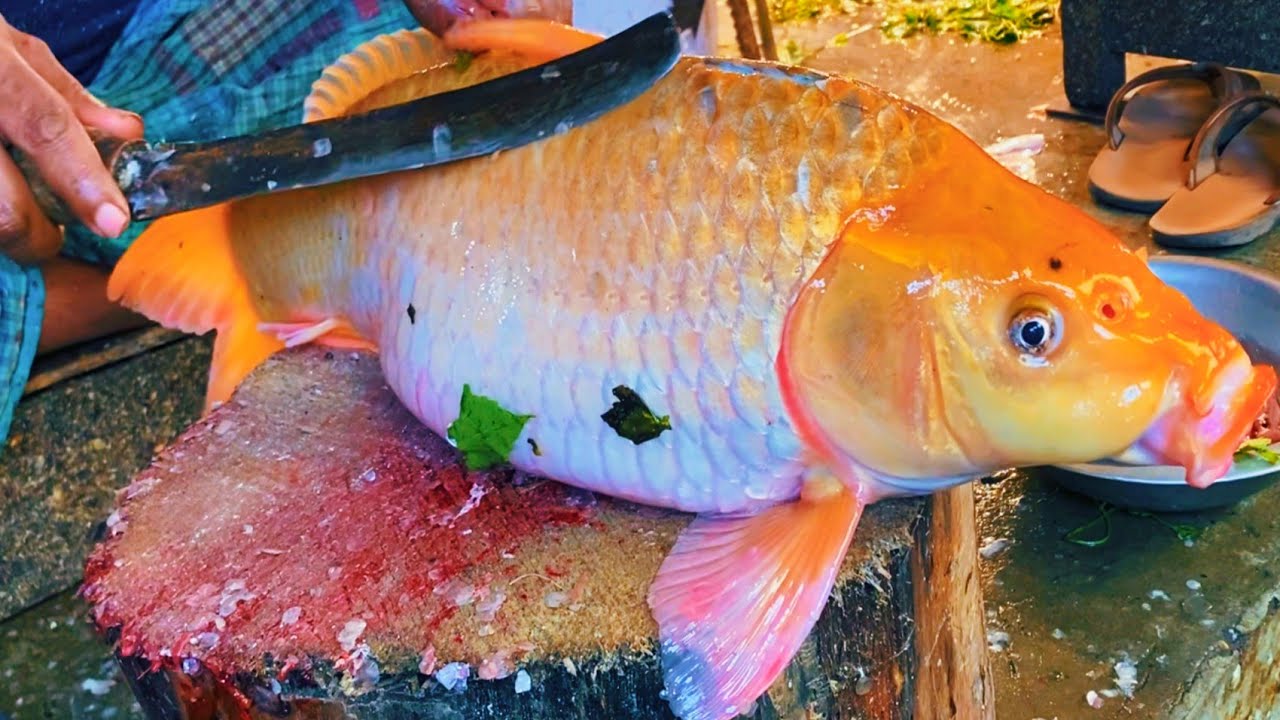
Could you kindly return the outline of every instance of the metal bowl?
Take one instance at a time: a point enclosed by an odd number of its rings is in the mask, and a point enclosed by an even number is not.
[[[1237,263],[1205,257],[1179,255],[1153,257],[1149,264],[1157,276],[1186,295],[1201,313],[1222,325],[1237,337],[1255,363],[1280,364],[1280,278]],[[1184,470],[1174,466],[1136,466],[1106,461],[1052,466],[1048,468],[1048,477],[1070,490],[1126,508],[1153,511],[1193,511],[1231,505],[1265,488],[1280,478],[1280,467],[1255,458],[1234,463],[1228,474],[1205,489],[1199,490],[1186,484]]]

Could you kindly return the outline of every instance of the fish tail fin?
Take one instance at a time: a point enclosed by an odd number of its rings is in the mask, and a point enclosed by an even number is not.
[[[405,29],[375,37],[361,44],[326,67],[319,78],[313,83],[309,94],[304,103],[304,124],[345,115],[372,91],[437,65],[450,62],[455,53],[428,31],[422,28]]]
[[[458,23],[444,35],[444,44],[451,49],[473,52],[504,50],[525,56],[537,62],[546,62],[579,51],[596,44],[605,38],[601,35],[550,20],[531,18],[497,18],[481,22]]]
[[[127,250],[114,269],[108,283],[107,297],[163,325],[198,335],[217,331],[207,389],[205,411],[227,400],[242,380],[259,364],[285,345],[279,338],[258,331],[259,315],[252,303],[248,287],[232,253],[229,229],[230,206],[225,204],[161,218],[148,227]]]

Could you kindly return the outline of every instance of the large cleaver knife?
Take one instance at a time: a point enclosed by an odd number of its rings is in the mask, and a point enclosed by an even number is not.
[[[518,147],[590,121],[640,96],[672,68],[680,55],[679,33],[669,13],[659,13],[586,49],[544,64],[479,84],[366,113],[207,142],[157,143],[97,138],[97,147],[129,204],[133,220],[145,220],[254,195],[320,185],[403,170],[437,165]],[[30,158],[14,150],[13,157],[31,184],[38,203],[54,222],[65,225],[75,221],[74,215],[41,179]]]

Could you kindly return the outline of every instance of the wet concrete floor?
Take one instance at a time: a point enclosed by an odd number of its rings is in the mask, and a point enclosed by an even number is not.
[[[1273,568],[1280,559],[1280,489],[1273,488],[1224,511],[1152,518],[1120,512],[1112,514],[1109,540],[1094,548],[1066,541],[1067,534],[1099,517],[1099,503],[1062,490],[1040,473],[1018,471],[979,485],[980,532],[988,554],[983,567],[999,719],[1180,717],[1173,705],[1187,702],[1249,639],[1259,607],[1277,592]],[[1100,128],[1090,123],[1046,117],[1045,105],[1065,106],[1061,81],[1061,42],[1056,26],[1044,35],[1006,48],[951,38],[919,37],[900,44],[881,39],[878,10],[871,6],[858,15],[779,27],[780,42],[790,39],[811,52],[804,64],[860,79],[891,90],[954,123],[981,144],[1029,133],[1043,133],[1046,147],[1029,170],[1032,181],[1088,210],[1134,246],[1151,245],[1143,216],[1100,209],[1088,199],[1085,180],[1088,164],[1104,140]],[[65,593],[0,625],[0,719],[135,717],[129,693],[111,667],[105,650],[83,627],[83,605]],[[1280,233],[1223,255],[1280,272]],[[187,353],[177,362],[189,364],[193,390],[200,388],[198,354]],[[1085,703],[1088,692],[1099,692],[1100,709]],[[837,47],[827,42],[842,31],[850,41]],[[1090,527],[1084,538],[1099,537],[1104,527]],[[1135,58],[1131,67],[1142,70],[1151,61]],[[723,23],[720,35],[731,43],[730,25]]]

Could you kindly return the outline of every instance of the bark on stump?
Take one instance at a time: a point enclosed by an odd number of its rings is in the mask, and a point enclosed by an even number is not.
[[[111,641],[149,719],[160,720],[551,718],[668,719],[645,590],[688,516],[614,501],[508,472],[465,473],[453,448],[412,419],[385,386],[373,356],[306,348],[276,356],[259,369],[229,403],[185,432],[120,494],[105,538],[89,559],[84,589],[100,629]],[[866,513],[832,599],[799,655],[754,711],[755,718],[981,718],[993,716],[976,562],[972,491],[966,486],[935,499],[884,502]]]

